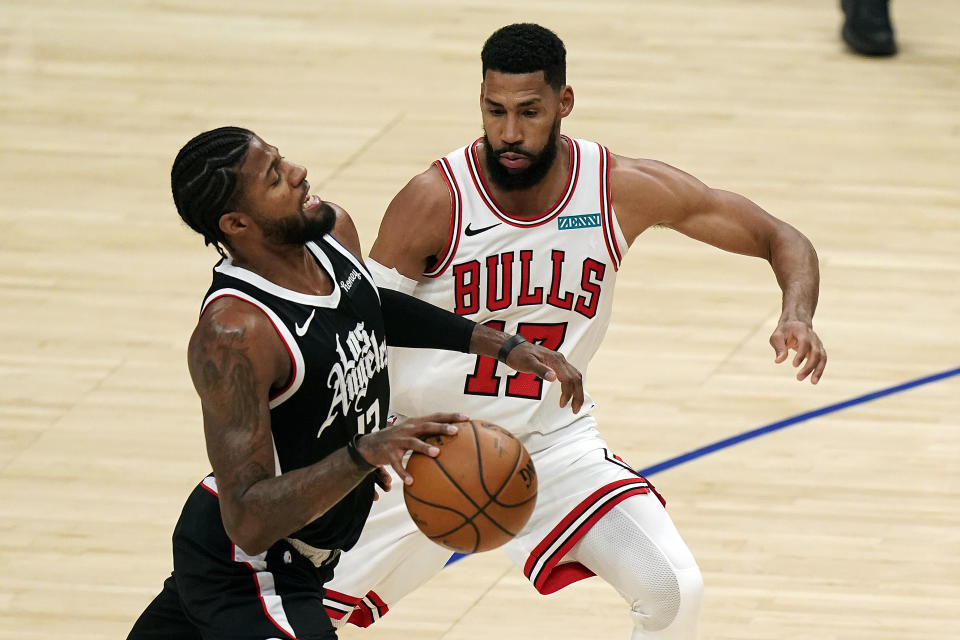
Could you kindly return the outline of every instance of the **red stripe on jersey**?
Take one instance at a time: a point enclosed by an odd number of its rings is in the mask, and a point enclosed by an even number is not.
[[[610,178],[611,168],[610,155],[608,149],[598,144],[600,151],[600,176],[602,216],[604,238],[614,269],[618,271],[622,260],[622,256],[618,246],[615,230],[614,216],[612,204]]]
[[[284,394],[293,384],[296,379],[297,367],[293,353],[289,345],[270,315],[266,312],[266,308],[253,300],[240,297],[234,294],[226,293],[217,296],[209,300],[204,307],[204,311],[211,303],[218,299],[226,297],[231,297],[249,304],[261,310],[270,322],[278,336],[281,340],[288,354],[292,368],[290,377],[286,385],[279,391],[269,396],[269,401],[273,401],[276,398]]]
[[[424,272],[424,276],[432,278],[439,277],[447,268],[455,255],[459,244],[460,232],[462,224],[462,203],[460,191],[452,170],[447,159],[443,158],[433,163],[440,169],[441,176],[449,189],[451,200],[450,222],[447,242],[436,265],[431,269]]]
[[[206,483],[206,479],[201,482],[200,486],[214,496],[219,498],[218,493],[215,489],[207,484]]]

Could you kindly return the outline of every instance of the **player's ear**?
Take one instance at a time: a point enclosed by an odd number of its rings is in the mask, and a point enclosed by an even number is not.
[[[559,114],[561,118],[568,116],[572,111],[574,104],[574,93],[572,87],[569,85],[565,85],[560,91],[560,105]]]
[[[231,211],[219,217],[218,226],[227,238],[233,237],[241,234],[249,228],[250,224],[250,220],[248,216],[238,211]]]
[[[485,83],[481,81],[480,88],[480,96],[479,94],[481,108],[483,107],[483,103],[485,92]]]

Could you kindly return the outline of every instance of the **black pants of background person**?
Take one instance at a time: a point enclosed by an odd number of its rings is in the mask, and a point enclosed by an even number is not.
[[[841,0],[841,7],[845,17],[841,33],[844,40],[853,51],[862,55],[873,56],[891,56],[898,52],[889,11],[889,0]]]

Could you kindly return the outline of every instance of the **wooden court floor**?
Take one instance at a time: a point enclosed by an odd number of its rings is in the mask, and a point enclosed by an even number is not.
[[[0,0],[0,638],[121,639],[171,568],[170,534],[187,492],[207,471],[196,398],[185,368],[185,347],[216,255],[178,221],[169,193],[169,166],[180,145],[200,130],[231,123],[249,127],[307,166],[316,191],[351,211],[369,248],[386,202],[408,179],[442,154],[479,136],[479,47],[493,29],[514,21],[540,21],[565,39],[576,106],[564,132],[601,141],[619,154],[660,158],[720,187],[743,193],[804,231],[820,250],[823,294],[815,324],[831,357],[819,386],[796,383],[765,343],[779,313],[776,285],[767,265],[697,245],[669,231],[651,231],[636,242],[621,273],[613,325],[589,376],[603,430],[612,448],[639,469],[754,428],[960,366],[960,7],[952,0],[893,2],[902,55],[871,61],[848,54],[838,39],[840,12],[833,0],[556,1],[281,3],[167,0]],[[960,375],[950,377],[810,419],[653,475],[703,571],[707,587],[701,637],[713,640],[943,640],[960,637]],[[342,638],[411,640],[628,638],[626,604],[598,579],[581,582],[552,597],[539,597],[501,552],[468,558],[444,571],[369,631],[346,630]]]

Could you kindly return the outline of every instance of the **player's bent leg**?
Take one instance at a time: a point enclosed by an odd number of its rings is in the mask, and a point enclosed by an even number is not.
[[[702,600],[703,584],[700,571],[692,555],[657,497],[649,493],[627,498],[618,504],[596,522],[564,559],[581,564],[616,588],[630,605],[630,614],[635,625],[630,640],[688,640],[696,638]]]
[[[334,572],[334,578],[325,585],[324,605],[335,627],[339,630],[348,623],[363,627],[373,624],[402,598],[423,584],[442,569],[453,553],[431,541],[419,531],[406,509],[403,498],[402,483],[392,471],[393,489],[379,498],[374,504],[359,540],[352,549],[342,554]]]
[[[215,480],[211,475],[195,488],[186,503],[173,535],[173,558],[176,593],[184,616],[199,632],[203,640],[264,640],[270,638],[297,638],[303,640],[336,640],[336,632],[323,607],[323,584],[332,577],[333,554],[318,564],[287,541],[281,540],[262,553],[251,556],[231,542],[222,524]]]
[[[182,609],[174,577],[172,576],[165,581],[161,592],[141,614],[127,637],[127,640],[201,640],[200,632],[187,618]]]

